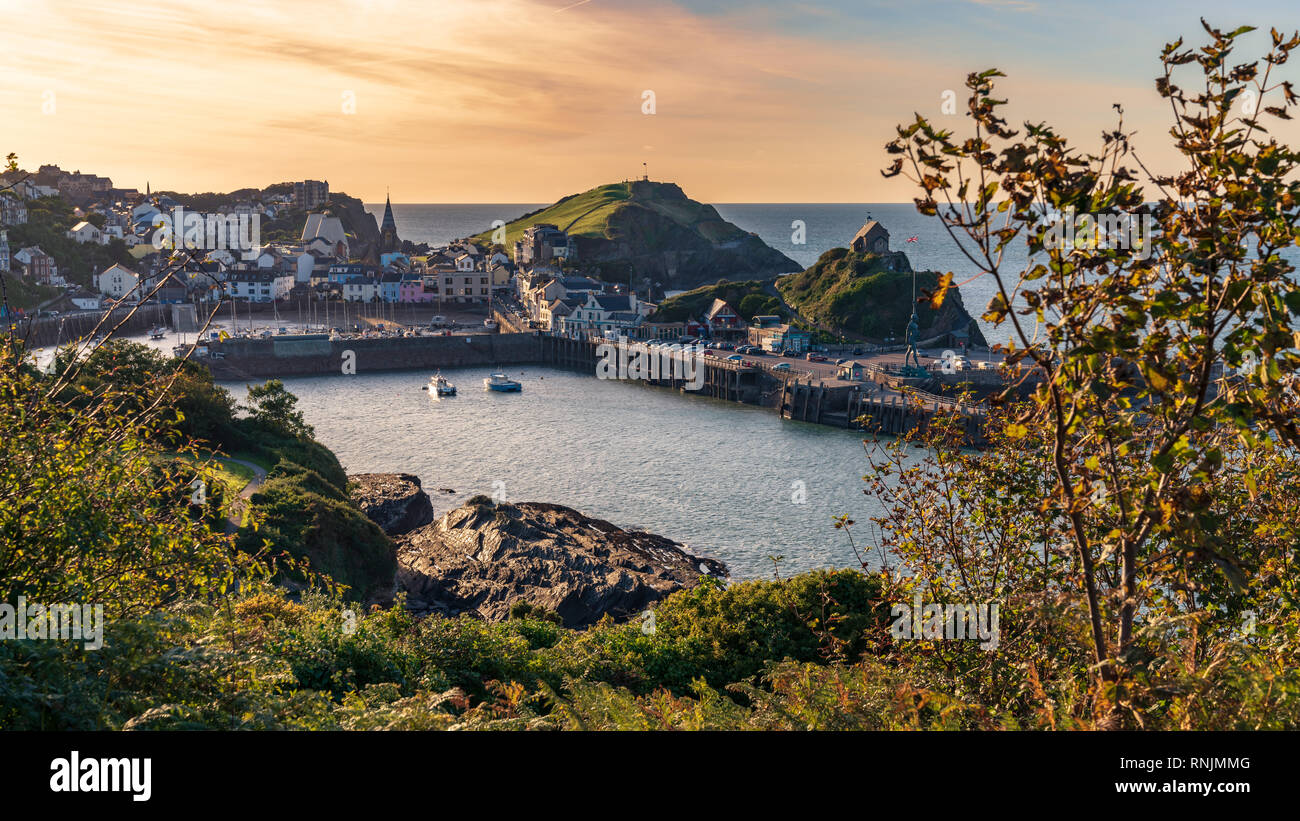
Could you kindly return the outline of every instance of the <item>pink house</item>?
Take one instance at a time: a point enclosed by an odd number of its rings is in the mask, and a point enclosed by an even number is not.
[[[423,279],[419,277],[405,278],[400,282],[398,293],[400,302],[407,303],[429,302],[436,298],[435,294],[425,293]]]

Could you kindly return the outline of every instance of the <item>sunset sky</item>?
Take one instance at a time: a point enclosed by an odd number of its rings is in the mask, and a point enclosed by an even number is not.
[[[775,2],[619,0],[342,0],[288,0],[264,4],[179,0],[151,3],[0,0],[6,24],[0,35],[0,153],[15,151],[26,169],[45,163],[111,176],[118,186],[189,191],[227,190],[303,178],[328,179],[332,188],[375,202],[389,189],[395,202],[540,202],[641,173],[645,161],[652,179],[677,181],[696,199],[715,202],[874,202],[910,200],[911,184],[880,177],[893,127],[920,111],[960,128],[964,117],[939,115],[944,90],[958,92],[967,73],[995,65],[1011,76],[1001,85],[1014,119],[1048,120],[1073,139],[1092,145],[1120,102],[1147,158],[1167,163],[1168,110],[1153,90],[1160,46],[1180,35],[1202,43],[1199,15],[1226,30],[1244,24],[1293,30],[1300,26],[1300,7],[1293,0],[1253,3],[1249,15],[1221,2],[1094,2],[1087,5],[1040,0]],[[646,90],[654,91],[655,114],[641,113]],[[1266,33],[1244,41],[1262,50]],[[1295,128],[1280,135],[1300,142]]]

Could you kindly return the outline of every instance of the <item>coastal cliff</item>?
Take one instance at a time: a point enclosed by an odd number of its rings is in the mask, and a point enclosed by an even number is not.
[[[830,332],[859,336],[877,342],[890,337],[901,340],[914,306],[920,327],[918,339],[923,341],[953,333],[969,332],[969,342],[980,347],[986,344],[978,324],[965,308],[959,288],[951,287],[939,309],[931,308],[928,301],[914,302],[912,292],[912,272],[905,255],[899,252],[885,254],[857,253],[845,248],[835,248],[824,252],[815,264],[802,272],[776,279],[776,287],[784,299],[804,320]],[[935,291],[939,282],[939,274],[933,271],[917,271],[918,298],[924,290]]]
[[[429,497],[422,489],[419,477],[409,474],[372,474],[354,474],[348,476],[349,495],[353,503],[390,537],[402,535],[430,523],[434,520],[433,508]]]

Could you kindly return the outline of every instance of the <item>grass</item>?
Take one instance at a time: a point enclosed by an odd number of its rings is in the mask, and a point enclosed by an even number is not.
[[[272,469],[273,465],[260,455],[247,451],[237,451],[230,454],[230,458],[236,459],[254,464],[268,472]]]
[[[603,237],[605,225],[610,213],[631,197],[627,184],[615,183],[601,186],[579,194],[570,196],[538,212],[516,219],[506,225],[506,246],[511,247],[515,241],[521,239],[525,230],[537,223],[551,223],[573,235],[582,236]],[[491,242],[493,232],[489,230],[471,238],[481,243]]]
[[[247,466],[231,461],[226,458],[213,456],[203,462],[211,473],[211,478],[224,486],[232,496],[236,495],[249,485],[256,477],[255,472]],[[170,452],[168,456],[196,464],[200,462],[191,454]]]

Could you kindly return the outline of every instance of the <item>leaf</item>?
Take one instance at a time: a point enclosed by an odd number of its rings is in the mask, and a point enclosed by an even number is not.
[[[937,310],[941,307],[947,293],[951,286],[953,278],[953,274],[949,272],[940,275],[937,287],[932,291],[925,289],[921,290],[926,299],[918,300],[918,302],[925,302],[927,299],[931,309]]]

